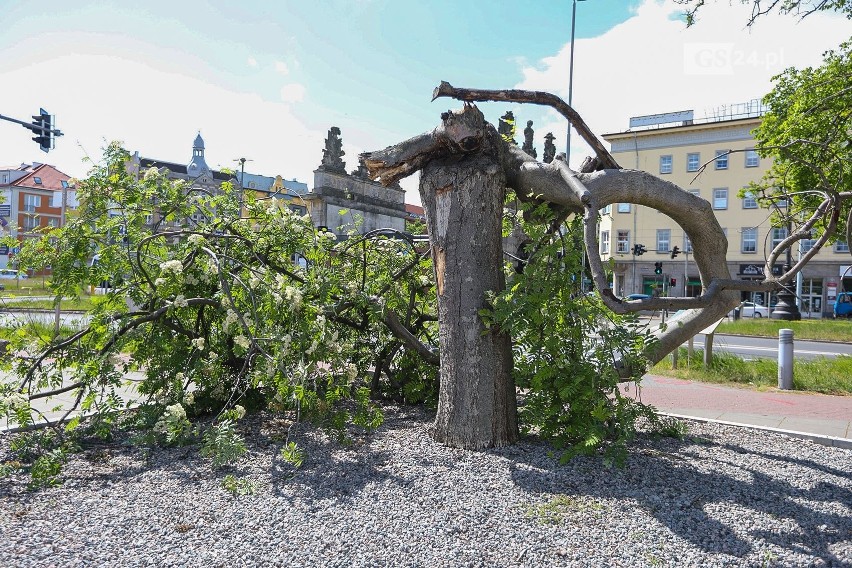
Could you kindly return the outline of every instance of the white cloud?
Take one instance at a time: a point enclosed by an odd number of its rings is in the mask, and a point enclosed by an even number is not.
[[[305,92],[305,88],[302,84],[296,83],[292,83],[283,86],[280,90],[281,101],[288,103],[301,102],[304,98]]]
[[[257,60],[253,57],[248,57],[247,62],[248,66],[253,68],[257,68],[258,64]]]
[[[285,76],[289,74],[289,67],[285,62],[281,61],[275,61],[275,68],[276,72],[280,74]]]
[[[206,145],[206,159],[211,168],[235,167],[234,159],[245,157],[251,159],[251,171],[265,175],[281,175],[288,179],[296,178],[313,186],[313,170],[320,162],[325,132],[307,126],[288,104],[266,100],[255,94],[231,91],[183,74],[168,73],[131,60],[102,55],[66,55],[4,72],[4,79],[22,87],[4,94],[4,113],[24,119],[33,111],[33,101],[56,114],[58,127],[66,134],[56,141],[56,149],[45,155],[40,152],[27,131],[9,124],[0,138],[0,162],[5,165],[37,160],[53,164],[72,176],[84,176],[88,168],[82,161],[86,155],[97,161],[105,144],[114,139],[123,141],[127,149],[147,157],[181,163],[189,163],[195,134],[201,129]],[[43,77],[50,77],[52,84],[63,85],[63,89],[44,89]],[[263,128],[257,127],[262,117]],[[287,135],[270,136],[274,132]]]
[[[848,38],[848,21],[835,15],[815,14],[800,22],[795,17],[772,15],[760,19],[751,30],[744,28],[751,7],[734,3],[709,4],[702,9],[698,23],[689,29],[675,17],[684,9],[669,0],[662,2],[647,0],[637,8],[635,16],[595,38],[575,41],[573,105],[596,134],[627,130],[630,116],[694,109],[698,119],[722,106],[760,98],[771,89],[771,77],[787,67],[819,64],[822,53]],[[570,45],[566,44],[559,52],[523,69],[524,78],[516,87],[553,92],[567,100]],[[537,132],[554,131],[558,151],[564,150],[567,123],[554,112],[536,125]],[[571,162],[575,167],[590,150],[573,134]],[[583,8],[578,6],[578,22],[583,16]]]

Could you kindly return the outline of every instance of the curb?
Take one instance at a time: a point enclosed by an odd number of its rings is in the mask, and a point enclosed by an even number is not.
[[[806,440],[826,446],[852,450],[852,439],[801,432],[765,426],[719,420],[708,418],[691,416],[665,412],[658,412],[658,414],[675,418],[710,423],[746,428],[762,431],[785,435],[789,437]]]

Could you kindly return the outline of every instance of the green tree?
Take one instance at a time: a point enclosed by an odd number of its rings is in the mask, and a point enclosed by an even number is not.
[[[804,222],[813,219],[815,223],[805,229],[823,237],[826,243],[838,239],[852,241],[849,231],[850,199],[852,195],[852,42],[846,42],[837,49],[826,53],[822,65],[803,69],[790,68],[774,78],[774,88],[763,100],[769,110],[755,134],[761,155],[772,158],[773,163],[764,180],[753,188],[758,190],[773,204],[791,201],[793,207],[778,209],[781,223],[791,220],[796,227],[804,228]],[[815,211],[822,212],[817,218],[812,217]]]
[[[782,14],[789,14],[800,18],[804,18],[816,12],[829,11],[835,11],[845,14],[847,18],[852,18],[852,2],[845,0],[739,0],[742,4],[752,6],[752,12],[747,22],[748,27],[754,25],[759,18],[768,14],[775,12]],[[677,3],[686,6],[685,15],[688,27],[693,25],[699,12],[706,4],[706,0],[676,0]]]

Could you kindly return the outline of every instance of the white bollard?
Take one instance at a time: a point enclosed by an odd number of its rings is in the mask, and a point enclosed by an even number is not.
[[[793,329],[779,329],[779,335],[778,358],[778,388],[784,390],[791,390],[793,387],[793,356],[794,352],[793,333]]]

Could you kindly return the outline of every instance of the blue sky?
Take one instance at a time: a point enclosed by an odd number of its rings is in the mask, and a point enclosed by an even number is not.
[[[432,89],[443,79],[461,87],[546,89],[567,98],[571,1],[466,1],[355,0],[256,2],[79,2],[0,1],[5,27],[0,39],[1,114],[25,118],[42,107],[57,115],[57,124],[66,134],[48,156],[40,152],[22,127],[0,122],[0,166],[35,161],[52,162],[71,175],[85,175],[84,155],[97,159],[105,142],[117,138],[144,156],[180,162],[189,161],[192,140],[199,129],[206,140],[208,164],[233,168],[235,158],[246,157],[251,172],[299,179],[312,185],[312,172],[321,159],[322,140],[331,125],[341,126],[348,169],[354,169],[359,151],[381,148],[435,127],[440,112],[458,104],[445,99],[430,103]],[[578,3],[574,104],[596,133],[625,130],[630,116],[694,108],[698,116],[722,105],[761,97],[770,87],[769,78],[788,65],[817,64],[821,53],[849,36],[849,22],[841,18],[819,15],[798,23],[791,18],[768,18],[752,30],[744,29],[746,11],[725,1],[709,6],[698,25],[687,31],[677,15],[683,10],[670,2],[589,0]],[[510,108],[521,121],[534,120],[540,153],[547,130],[565,140],[565,123],[546,109],[499,104],[480,105],[492,121]],[[572,145],[572,164],[587,153],[579,141]],[[416,203],[416,181],[408,181],[409,200]]]

